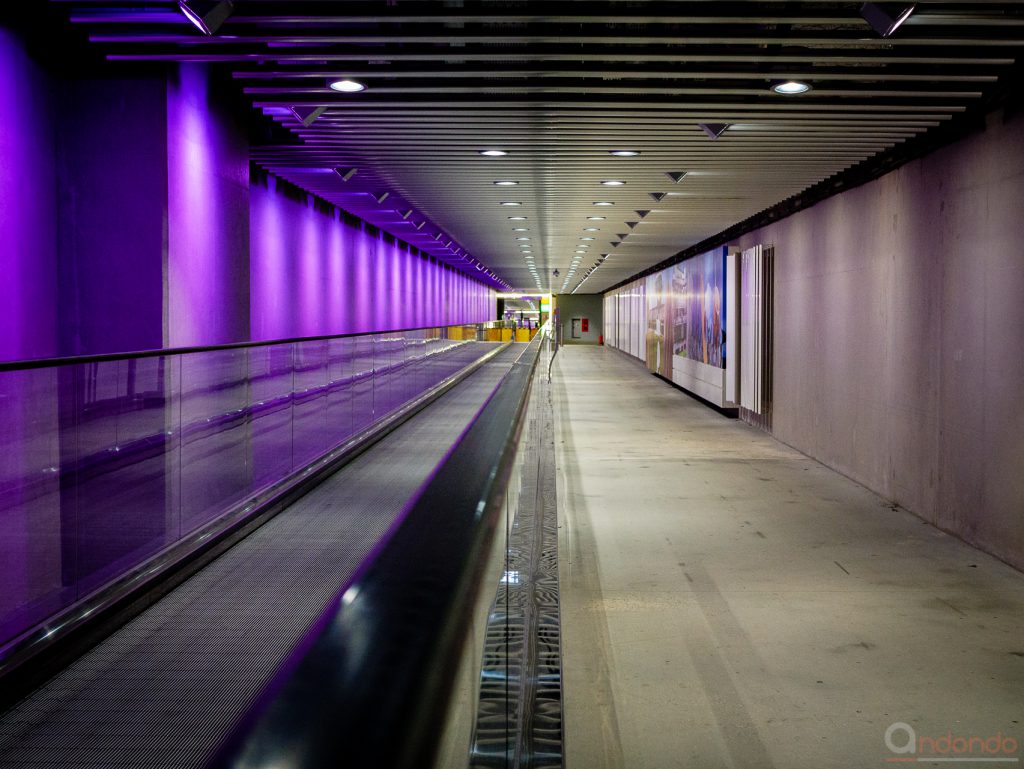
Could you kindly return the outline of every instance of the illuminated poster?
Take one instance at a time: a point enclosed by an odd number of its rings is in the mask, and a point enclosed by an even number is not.
[[[670,308],[672,321],[671,346],[673,356],[688,357],[688,332],[689,324],[687,303],[686,299],[688,287],[687,274],[687,263],[680,263],[669,268],[671,297]]]
[[[724,303],[725,291],[724,256],[721,251],[712,251],[686,261],[682,266],[686,269],[685,284],[686,321],[687,329],[685,357],[720,368],[724,368]]]
[[[608,318],[605,322],[618,324],[613,345],[645,361],[649,370],[671,379],[673,375],[673,361],[682,359],[722,369],[726,368],[725,352],[726,332],[726,248],[720,248],[692,258],[625,286],[612,294],[617,303],[614,318]]]
[[[647,277],[646,290],[647,305],[646,310],[645,355],[648,370],[666,377],[671,377],[671,359],[668,352],[671,348],[668,330],[669,308],[669,292],[665,284],[667,273],[663,271]]]

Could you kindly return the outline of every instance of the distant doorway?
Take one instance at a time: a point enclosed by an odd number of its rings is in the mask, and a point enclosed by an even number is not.
[[[571,321],[571,339],[581,339],[581,319],[577,318],[573,318]]]

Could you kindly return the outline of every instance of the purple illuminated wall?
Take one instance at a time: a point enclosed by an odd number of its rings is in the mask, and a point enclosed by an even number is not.
[[[207,66],[185,63],[171,76],[167,89],[167,178],[168,244],[166,345],[172,347],[219,344],[249,339],[249,253],[248,146],[244,131],[233,120],[221,97],[212,87]]]
[[[253,340],[263,340],[486,321],[495,318],[495,294],[482,284],[422,256],[356,219],[347,219],[271,176],[253,182],[251,189],[251,331]]]
[[[0,184],[0,232],[4,278],[0,283],[0,360],[95,354],[487,321],[495,317],[495,295],[487,286],[428,258],[370,226],[264,175],[250,187],[247,136],[232,89],[203,65],[185,63],[164,74],[133,75],[126,71],[104,79],[81,79],[70,73],[48,71],[44,53],[29,50],[16,34],[0,30]]]
[[[0,360],[54,356],[58,350],[56,299],[56,272],[57,236],[53,223],[55,164],[53,144],[53,113],[45,76],[30,58],[19,40],[6,30],[0,29],[0,140],[0,260],[4,275],[0,283]]]

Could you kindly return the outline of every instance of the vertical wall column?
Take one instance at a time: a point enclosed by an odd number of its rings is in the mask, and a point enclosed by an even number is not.
[[[220,96],[206,65],[182,64],[170,77],[167,89],[167,197],[168,229],[166,346],[175,347],[228,343],[249,340],[250,322],[249,295],[249,164],[247,135],[228,112],[229,95]]]
[[[19,39],[12,32],[0,28],[0,145],[0,243],[0,262],[3,266],[3,278],[0,282],[0,359],[6,360],[57,355],[58,340],[56,283],[57,279],[57,240],[52,218],[56,202],[55,185],[56,163],[53,145],[54,118],[47,77],[32,60]]]

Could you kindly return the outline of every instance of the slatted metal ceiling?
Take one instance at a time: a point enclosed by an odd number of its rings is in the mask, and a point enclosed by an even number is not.
[[[460,267],[474,272],[479,261],[512,287],[573,290],[598,261],[580,291],[598,292],[810,186],[969,110],[1021,56],[1024,45],[1024,2],[921,1],[908,21],[889,38],[881,38],[860,16],[860,2],[772,2],[695,0],[672,2],[389,0],[370,2],[235,0],[233,14],[213,36],[202,36],[169,1],[55,0],[69,4],[73,21],[90,24],[90,38],[114,60],[191,60],[224,62],[256,106],[291,132],[295,142],[251,149],[258,165]],[[811,84],[809,93],[787,97],[770,91],[772,83],[790,78]],[[336,94],[327,83],[345,77],[367,85],[362,93]],[[307,127],[293,112],[322,106],[327,109]],[[717,140],[698,127],[701,123],[729,125]],[[479,149],[507,150],[504,157],[483,157]],[[359,169],[347,181],[332,168]],[[616,149],[637,150],[634,157],[611,156]],[[621,187],[601,186],[607,180],[625,181]]]

